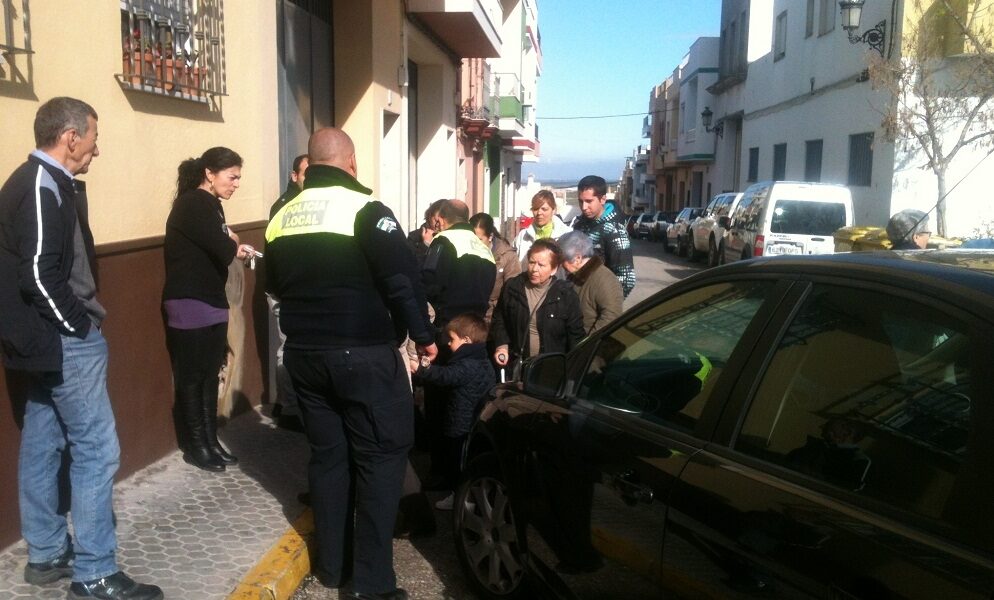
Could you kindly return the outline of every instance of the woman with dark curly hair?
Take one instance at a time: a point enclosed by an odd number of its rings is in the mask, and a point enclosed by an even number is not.
[[[253,257],[255,252],[251,246],[239,243],[238,236],[227,228],[221,201],[229,199],[240,186],[242,158],[229,148],[217,147],[207,150],[200,158],[184,160],[178,168],[177,194],[167,220],[164,248],[166,278],[163,293],[163,310],[166,322],[166,338],[174,377],[175,399],[174,413],[178,440],[188,463],[207,471],[224,471],[226,465],[237,464],[237,458],[227,452],[216,439],[218,375],[226,353],[228,306],[225,290],[229,264],[236,258],[243,260]]]

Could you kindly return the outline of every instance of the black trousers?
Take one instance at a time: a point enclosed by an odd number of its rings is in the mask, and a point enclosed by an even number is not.
[[[352,570],[354,591],[361,593],[384,593],[396,589],[392,549],[392,539],[404,478],[408,453],[413,443],[413,400],[403,360],[397,348],[390,344],[320,350],[285,349],[284,360],[297,394],[310,447],[309,479],[318,550],[316,565],[318,574],[326,585],[341,585]]]
[[[178,329],[166,326],[167,348],[170,356],[177,402],[174,408],[174,417],[179,445],[184,448],[189,441],[185,424],[179,414],[178,405],[180,400],[184,398],[191,403],[197,398],[199,407],[212,401],[216,405],[218,390],[218,375],[225,358],[227,343],[227,321],[207,327],[192,329]]]

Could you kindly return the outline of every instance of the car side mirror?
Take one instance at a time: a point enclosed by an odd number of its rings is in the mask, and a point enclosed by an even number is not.
[[[553,353],[538,356],[523,365],[522,378],[525,393],[542,397],[553,397],[557,398],[563,395],[566,379],[566,355],[561,353]]]
[[[725,216],[721,216],[718,220],[718,224],[720,228],[726,229],[730,228],[730,221],[729,217]]]

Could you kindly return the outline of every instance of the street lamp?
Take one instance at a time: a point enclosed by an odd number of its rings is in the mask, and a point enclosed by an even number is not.
[[[701,114],[702,124],[707,132],[709,133],[713,132],[717,134],[719,138],[723,138],[723,122],[719,121],[712,129],[711,125],[713,118],[713,112],[707,105]]]
[[[860,27],[861,13],[866,0],[839,0],[842,17],[842,28],[846,33],[851,44],[867,43],[871,49],[876,49],[883,57],[883,47],[885,36],[886,19],[881,21],[861,35],[854,33]]]

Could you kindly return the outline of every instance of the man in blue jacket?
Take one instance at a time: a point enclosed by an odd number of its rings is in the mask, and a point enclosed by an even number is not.
[[[29,583],[43,585],[72,575],[68,599],[155,600],[164,598],[159,587],[136,583],[117,568],[112,486],[119,463],[119,448],[112,409],[106,386],[107,346],[99,328],[106,313],[96,298],[93,239],[85,215],[84,184],[75,177],[87,173],[91,160],[97,155],[97,114],[86,102],[61,96],[42,104],[35,117],[34,130],[37,148],[0,188],[0,320],[0,344],[13,404],[24,409],[19,464],[19,500],[22,532],[28,547],[28,563],[23,574]],[[70,453],[71,509],[75,539],[69,534],[66,516],[59,512],[58,474],[64,453]]]

